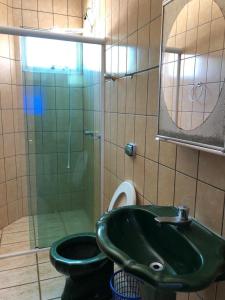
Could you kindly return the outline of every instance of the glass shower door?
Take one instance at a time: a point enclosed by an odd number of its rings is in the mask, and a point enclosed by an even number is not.
[[[38,38],[25,38],[21,39],[23,85],[24,93],[24,113],[26,114],[28,151],[27,158],[30,201],[29,205],[34,224],[34,230],[32,239],[36,248],[48,247],[56,240],[70,234],[94,231],[96,219],[100,213],[100,152],[101,130],[100,124],[101,68],[101,46],[97,45],[51,40],[45,40]]]

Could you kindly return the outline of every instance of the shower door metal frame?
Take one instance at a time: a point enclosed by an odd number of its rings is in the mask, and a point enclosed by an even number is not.
[[[105,62],[105,50],[106,38],[101,38],[91,37],[78,35],[73,33],[61,33],[53,32],[45,30],[34,29],[30,29],[18,27],[0,26],[0,34],[12,35],[17,36],[32,37],[57,40],[75,42],[101,45],[101,80],[100,101],[101,117],[100,122],[101,126],[100,155],[100,159],[101,163],[100,170],[101,174],[100,175],[100,202],[101,214],[103,211],[103,201],[104,185],[103,187],[104,179],[104,164],[103,166],[104,160],[104,100],[105,88],[104,84]],[[24,251],[17,253],[10,254],[4,255],[0,255],[0,259],[8,257],[12,257],[29,253],[35,253],[42,252],[49,248],[37,248],[28,251]]]

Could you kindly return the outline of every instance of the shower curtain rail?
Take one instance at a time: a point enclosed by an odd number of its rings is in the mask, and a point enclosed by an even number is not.
[[[0,26],[0,34],[4,34],[20,36],[25,36],[41,38],[52,39],[75,42],[85,43],[96,44],[105,45],[105,39],[103,38],[99,38],[82,36],[73,34],[70,34],[60,33],[35,29],[31,29],[16,27]]]

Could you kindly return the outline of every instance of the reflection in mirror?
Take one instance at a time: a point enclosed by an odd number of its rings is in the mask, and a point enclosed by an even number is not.
[[[213,111],[217,103],[222,85],[225,75],[225,57],[224,44],[225,22],[224,16],[221,8],[218,4],[219,0],[190,0],[182,1],[177,4],[165,11],[164,26],[168,32],[164,32],[163,41],[162,63],[161,74],[161,99],[164,99],[169,115],[178,128],[185,130],[192,130],[204,123]],[[176,17],[171,23],[170,10],[177,10]]]

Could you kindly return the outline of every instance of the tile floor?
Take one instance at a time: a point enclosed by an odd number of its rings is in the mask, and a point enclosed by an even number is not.
[[[49,251],[40,252],[36,254],[35,253],[5,258],[2,255],[31,250],[35,247],[49,247],[52,242],[67,235],[80,232],[93,231],[92,225],[87,215],[84,211],[77,211],[63,212],[36,216],[32,217],[24,217],[7,226],[0,231],[0,299],[3,300],[46,300],[61,299],[61,295],[65,284],[65,277],[58,273],[52,266],[49,260]]]
[[[8,258],[0,259],[0,300],[11,300],[15,299],[20,300],[40,300],[61,299],[61,295],[64,287],[65,281],[65,277],[58,273],[51,264],[49,260],[49,251],[45,251],[41,253],[25,255]]]
[[[88,231],[93,231],[91,223],[85,211],[81,210],[72,211],[50,214],[40,215],[32,217],[24,217],[7,226],[0,231],[0,256],[2,255],[34,249],[35,247],[42,248],[49,247],[52,243],[52,242],[70,234]]]

